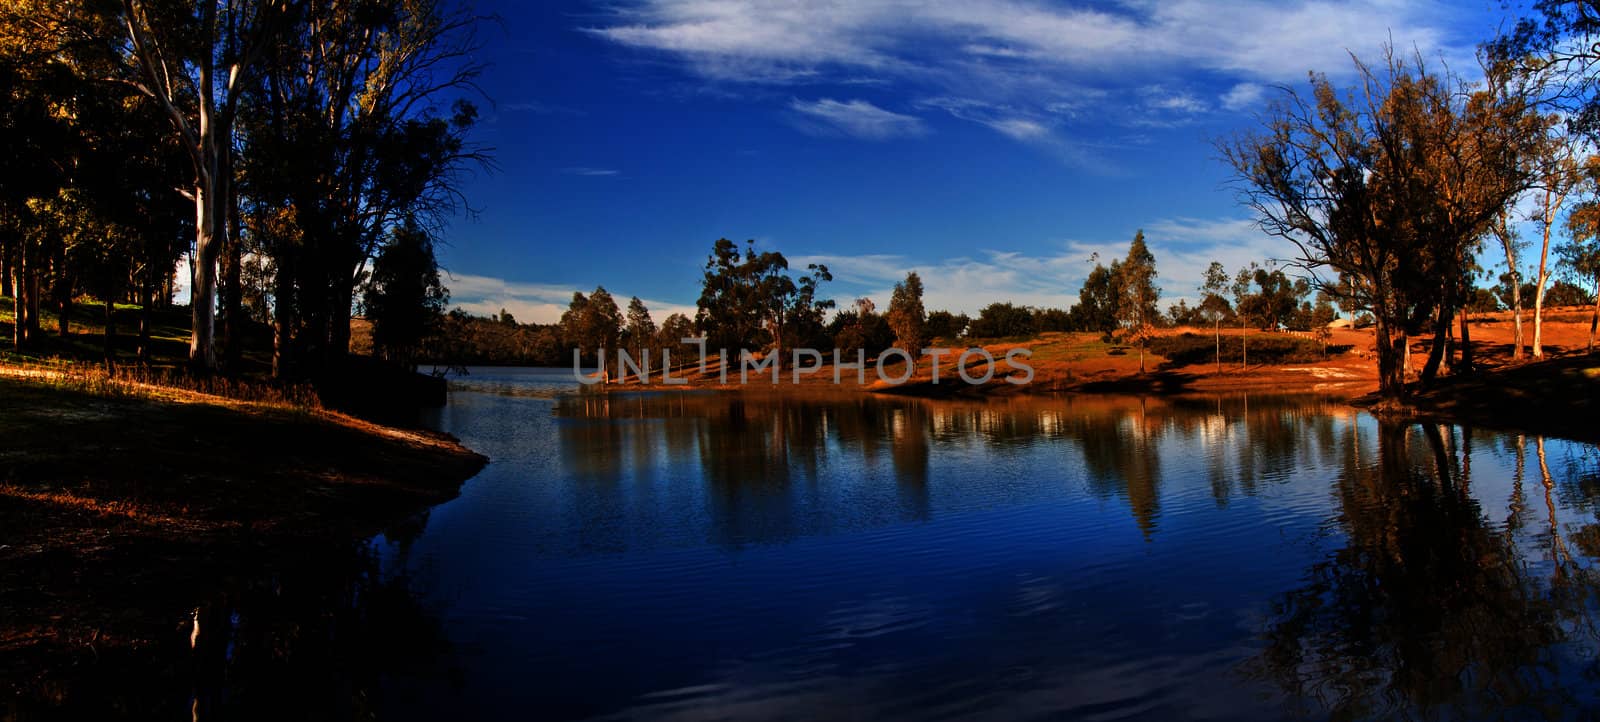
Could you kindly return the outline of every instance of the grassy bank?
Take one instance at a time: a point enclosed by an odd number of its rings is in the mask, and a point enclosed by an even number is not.
[[[330,412],[283,394],[234,392],[228,396],[112,378],[88,370],[14,365],[0,366],[0,578],[0,677],[19,698],[47,697],[67,679],[92,675],[105,660],[128,657],[172,634],[176,624],[231,574],[320,548],[335,548],[402,522],[430,506],[454,497],[461,483],[477,472],[485,460],[444,435],[391,429]]]
[[[1503,366],[1474,374],[1447,377],[1426,388],[1417,388],[1402,402],[1387,401],[1371,394],[1354,400],[1356,404],[1386,417],[1409,420],[1436,421],[1600,443],[1600,359],[1600,355],[1573,355],[1536,362]]]

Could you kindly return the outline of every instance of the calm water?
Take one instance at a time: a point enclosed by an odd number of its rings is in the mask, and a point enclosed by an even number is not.
[[[808,397],[681,393],[572,395],[569,372],[480,369],[460,380],[436,423],[493,460],[456,500],[352,553],[354,573],[324,572],[234,595],[220,611],[235,629],[200,695],[206,709],[235,711],[318,700],[317,715],[415,719],[1064,719],[1579,718],[1599,708],[1600,462],[1592,446],[1441,426],[1386,426],[1333,402],[1245,397],[1183,401],[1075,396],[981,403],[862,396]]]

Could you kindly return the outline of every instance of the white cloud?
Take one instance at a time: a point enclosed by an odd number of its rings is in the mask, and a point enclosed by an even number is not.
[[[926,307],[974,314],[989,303],[1010,301],[1021,305],[1068,308],[1077,302],[1077,294],[1097,258],[1103,264],[1125,256],[1133,230],[1126,237],[1093,241],[1071,240],[1060,243],[1055,251],[1037,255],[988,249],[979,258],[918,259],[886,254],[797,256],[790,259],[792,264],[822,263],[828,265],[837,282],[828,291],[843,306],[856,297],[867,296],[884,308],[894,283],[903,279],[907,272],[915,270],[923,279]],[[1206,267],[1213,261],[1221,262],[1230,274],[1254,261],[1286,258],[1293,253],[1287,242],[1267,236],[1249,219],[1218,218],[1214,219],[1174,218],[1156,221],[1143,229],[1152,253],[1156,256],[1163,307],[1183,299],[1195,304]]]
[[[1259,83],[1243,82],[1235,85],[1220,97],[1220,101],[1224,109],[1231,111],[1249,110],[1259,108],[1265,95],[1265,87]]]
[[[797,125],[803,130],[817,134],[841,133],[851,137],[869,140],[885,140],[898,137],[917,136],[926,133],[926,128],[919,118],[886,110],[864,100],[837,101],[829,97],[813,101],[794,100],[789,107],[802,117]]]
[[[1014,139],[1023,141],[1043,138],[1050,135],[1050,130],[1039,122],[1021,118],[1011,118],[992,121],[987,124],[997,131]]]
[[[734,81],[791,82],[839,69],[926,78],[966,67],[1010,65],[1013,76],[1043,71],[1072,74],[1133,73],[1179,67],[1238,75],[1240,80],[1299,81],[1311,69],[1338,74],[1350,68],[1346,49],[1369,55],[1391,36],[1396,46],[1463,56],[1479,38],[1455,38],[1442,26],[1464,11],[1442,2],[1399,3],[1388,0],[1127,0],[1106,10],[1055,6],[1024,0],[854,0],[818,9],[803,0],[634,0],[619,11],[616,22],[589,30],[616,43],[678,55],[706,77]]]
[[[857,0],[820,6],[807,0],[620,0],[609,19],[585,30],[611,42],[678,62],[722,93],[741,85],[844,85],[862,78],[916,97],[933,97],[951,115],[983,125],[1083,170],[1115,174],[1102,148],[1082,142],[1089,132],[1070,133],[1070,123],[1113,123],[1157,129],[1190,125],[1219,109],[1236,111],[1257,102],[1264,84],[1303,84],[1308,70],[1324,72],[1337,81],[1351,77],[1350,51],[1372,59],[1385,43],[1445,59],[1456,69],[1470,70],[1473,46],[1492,28],[1462,28],[1477,12],[1437,0],[1120,0],[1094,7],[1056,5],[1037,0]],[[792,103],[794,124],[806,132],[874,139],[925,135],[923,121],[865,102],[826,100]],[[1217,82],[1231,89],[1216,96]]]
[[[451,308],[460,308],[470,313],[481,315],[497,314],[503,309],[509,312],[520,322],[555,323],[568,306],[575,292],[590,293],[593,289],[579,289],[561,285],[517,282],[494,277],[465,274],[450,274],[443,279],[451,295]],[[693,318],[696,306],[641,298],[658,325],[673,313],[682,313]],[[612,289],[608,289],[624,312],[631,295]]]
[[[837,281],[827,292],[843,307],[856,297],[870,297],[880,309],[886,308],[894,284],[914,269],[922,279],[925,289],[924,304],[929,309],[973,313],[990,303],[1004,301],[1033,306],[1067,307],[1074,301],[1081,278],[1069,288],[1067,280],[1074,264],[1082,265],[1087,256],[1077,257],[1065,252],[1054,256],[1029,256],[1012,252],[986,251],[981,259],[957,258],[920,262],[900,256],[882,255],[823,255],[794,257],[790,264],[822,263],[828,266]]]
[[[1148,108],[1160,111],[1167,111],[1178,114],[1192,114],[1203,113],[1209,110],[1208,105],[1190,93],[1182,91],[1172,91],[1160,85],[1147,89],[1146,104]]]

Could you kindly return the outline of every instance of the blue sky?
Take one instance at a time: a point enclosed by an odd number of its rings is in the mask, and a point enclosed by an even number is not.
[[[1095,254],[1121,256],[1134,232],[1142,227],[1157,258],[1165,301],[1192,296],[1202,270],[1214,258],[1230,266],[1289,254],[1281,242],[1261,236],[1236,202],[1211,141],[1248,127],[1277,84],[1303,87],[1309,69],[1348,79],[1350,51],[1374,59],[1386,39],[1467,72],[1474,47],[1507,20],[1498,0],[1440,3],[1387,0],[1251,2],[1196,0],[1054,3],[1013,0],[770,0],[622,0],[611,2],[481,2],[479,10],[500,14],[504,28],[486,30],[484,89],[494,101],[474,139],[495,148],[499,171],[469,179],[464,189],[477,214],[451,223],[441,255],[454,305],[485,314],[505,307],[523,321],[553,322],[574,292],[603,285],[622,301],[637,294],[660,322],[669,311],[692,311],[706,254],[719,236],[782,251],[795,267],[824,261],[837,279],[824,288],[839,301],[870,295],[882,305],[893,282],[912,269],[924,277],[927,307],[972,312],[991,301],[1070,307]]]

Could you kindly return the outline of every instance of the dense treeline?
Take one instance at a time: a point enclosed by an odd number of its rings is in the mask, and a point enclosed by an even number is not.
[[[28,348],[40,334],[41,308],[55,307],[66,335],[67,309],[78,295],[151,308],[170,299],[174,285],[187,287],[191,301],[190,361],[198,370],[238,370],[245,332],[252,323],[271,326],[273,375],[282,378],[316,378],[339,365],[348,352],[351,314],[360,304],[373,322],[378,353],[405,366],[414,363],[421,343],[438,329],[446,298],[432,250],[440,225],[461,200],[454,184],[461,173],[487,160],[465,137],[476,121],[473,49],[477,17],[442,0],[369,0],[349,3],[267,0],[192,3],[7,0],[0,2],[1,159],[8,171],[0,182],[0,281],[15,300],[14,347]],[[174,279],[179,258],[188,260],[189,278]],[[108,322],[107,362],[115,361]]]

